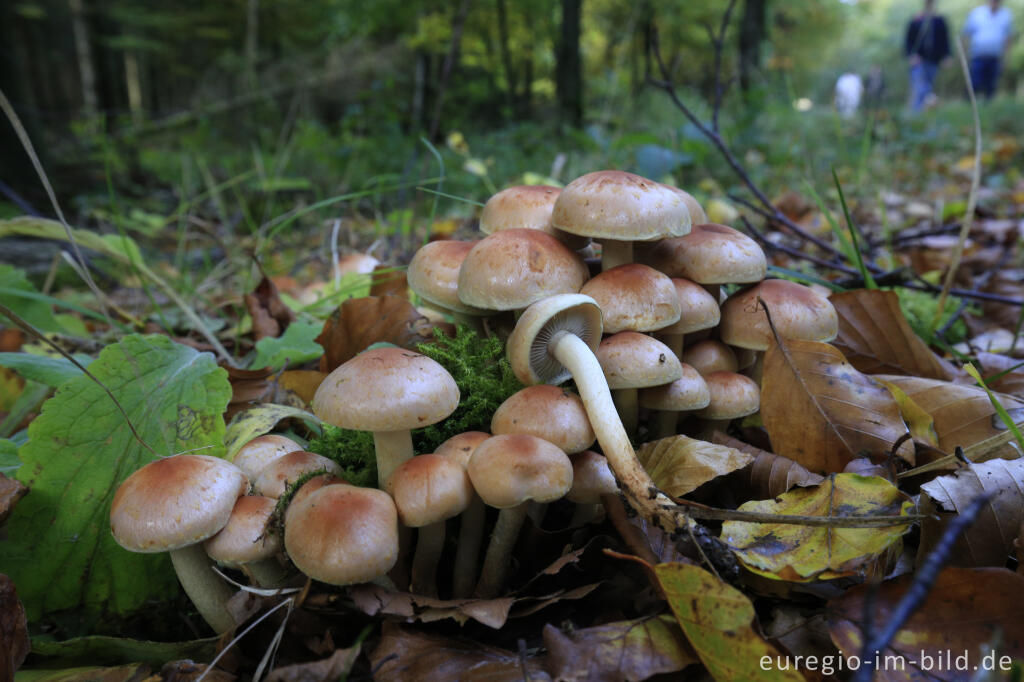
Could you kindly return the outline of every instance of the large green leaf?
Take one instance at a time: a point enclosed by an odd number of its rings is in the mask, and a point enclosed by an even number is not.
[[[82,371],[66,358],[37,355],[21,352],[2,352],[0,356],[0,366],[11,368],[27,380],[39,382],[51,387],[56,388],[66,380],[83,375]],[[83,366],[87,366],[93,361],[90,356],[83,354],[75,354],[74,358]]]
[[[0,544],[0,571],[13,578],[31,621],[47,613],[74,609],[83,629],[104,612],[126,613],[141,607],[146,600],[165,599],[176,592],[174,577],[164,556],[132,554],[115,545],[109,531],[109,505],[118,486],[128,475],[155,458],[133,437],[127,423],[101,387],[84,375],[64,382],[29,427],[29,440],[18,452],[23,463],[17,477],[32,489],[17,507],[7,526],[8,540]],[[91,365],[89,370],[115,394],[142,438],[162,456],[205,447],[203,454],[222,456],[225,427],[222,414],[232,392],[225,371],[217,367],[213,356],[175,343],[165,337],[132,335],[105,349]]]
[[[26,296],[38,293],[28,280],[24,272],[8,264],[0,264],[0,300],[16,314],[37,329],[46,332],[65,332],[63,328],[55,318],[52,309],[47,303]],[[13,326],[13,323],[0,313],[0,326]]]

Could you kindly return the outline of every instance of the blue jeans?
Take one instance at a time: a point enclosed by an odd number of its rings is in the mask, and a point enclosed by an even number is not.
[[[932,94],[934,81],[938,68],[938,63],[922,60],[910,66],[911,110],[917,112],[924,108],[928,96]]]
[[[987,100],[993,96],[1001,68],[1001,58],[997,56],[976,56],[971,58],[970,67],[970,76],[972,85],[977,95],[983,95]]]

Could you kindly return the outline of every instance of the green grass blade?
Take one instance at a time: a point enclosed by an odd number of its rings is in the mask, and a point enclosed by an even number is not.
[[[1019,447],[1024,451],[1024,439],[1017,425],[1011,417],[1006,409],[999,401],[995,395],[982,378],[980,374],[973,364],[968,363],[964,365],[964,369],[986,393],[1001,420],[1009,431],[1012,433]]]

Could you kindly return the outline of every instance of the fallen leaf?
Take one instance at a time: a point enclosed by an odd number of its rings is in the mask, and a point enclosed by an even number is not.
[[[676,672],[699,661],[674,618],[668,614],[657,617],[615,622],[593,627],[564,632],[552,625],[545,625],[543,632],[544,645],[548,652],[546,667],[556,681],[563,682],[606,682],[644,680],[656,674]]]
[[[819,342],[781,339],[766,351],[762,387],[761,416],[776,453],[792,459],[812,471],[820,473],[840,472],[854,457],[867,456],[874,461],[885,461],[898,440],[908,432],[895,401],[887,389],[872,378],[854,369],[834,346]],[[913,444],[907,439],[896,451],[897,456],[913,463]]]
[[[230,461],[245,444],[257,437],[271,432],[281,420],[295,418],[303,420],[307,426],[317,433],[321,432],[321,422],[315,415],[300,409],[288,406],[268,403],[247,409],[236,414],[228,426],[225,434],[226,458]]]
[[[700,660],[714,679],[720,682],[732,680],[804,680],[797,672],[762,667],[762,656],[774,661],[780,659],[780,653],[757,633],[753,626],[755,614],[753,605],[745,595],[701,568],[681,563],[662,563],[654,566],[654,572],[676,618]]]
[[[373,272],[369,296],[376,296],[393,295],[408,299],[408,286],[404,269],[378,265]]]
[[[994,495],[982,508],[976,520],[957,540],[949,560],[950,565],[963,566],[1004,566],[1013,551],[1013,542],[1024,519],[1024,458],[1011,461],[995,459],[988,462],[973,464],[952,474],[941,476],[921,486],[921,513],[927,516],[921,524],[921,539],[917,555],[919,564],[937,543],[951,520],[968,506],[975,497],[984,493]]]
[[[14,674],[24,661],[29,652],[30,644],[27,628],[27,622],[24,610],[19,600],[14,585],[6,575],[0,574],[0,680],[8,681],[14,679]]]
[[[914,441],[938,449],[938,436],[935,430],[934,421],[931,415],[906,394],[899,386],[876,375],[874,379],[887,388],[895,400],[901,415],[909,430]]]
[[[311,404],[316,391],[326,374],[317,370],[287,370],[278,377],[278,385],[282,390],[291,392],[298,396],[307,406]]]
[[[816,485],[824,480],[822,476],[811,472],[795,461],[758,448],[726,435],[719,431],[714,431],[712,442],[740,450],[753,456],[753,461],[747,466],[735,472],[730,476],[730,480],[738,482],[742,499],[765,499],[777,497],[795,486],[811,486]]]
[[[266,678],[267,682],[333,682],[337,680],[346,679],[361,651],[361,647],[357,644],[353,647],[335,650],[331,656],[323,660],[280,667],[270,672]]]
[[[636,452],[638,458],[651,477],[655,485],[672,496],[683,496],[709,481],[751,464],[754,456],[733,448],[677,435],[643,444]]]
[[[959,373],[953,366],[936,355],[913,331],[900,308],[898,296],[891,291],[861,289],[832,294],[829,299],[837,311],[839,322],[838,336],[833,343],[853,367],[866,374],[899,374],[951,380]]]
[[[897,386],[917,405],[932,417],[940,450],[949,453],[953,453],[957,445],[965,448],[1006,431],[1005,427],[984,390],[974,386],[924,378],[893,375],[879,375],[874,378]],[[1015,421],[1024,421],[1024,401],[1002,394],[997,394],[997,398],[1001,401]],[[990,456],[1012,459],[1019,455],[1013,446],[1008,443]]]
[[[762,576],[791,581],[824,580],[858,573],[864,569],[909,529],[910,520],[907,525],[867,528],[829,527],[788,524],[775,524],[728,521],[723,524],[721,535],[746,568]],[[739,507],[740,511],[819,517],[839,517],[907,514],[913,505],[912,501],[889,482],[877,476],[870,477],[853,474],[835,474],[817,486],[790,491],[773,500],[747,502]]]
[[[1022,360],[995,353],[977,352],[974,357],[980,371],[990,389],[1019,398],[1024,398],[1024,364]]]
[[[325,350],[314,341],[321,329],[321,323],[302,320],[294,320],[283,333],[275,337],[265,337],[256,342],[256,354],[249,364],[254,368],[268,368],[275,371],[290,365],[297,365],[319,358]]]
[[[1024,657],[1024,621],[1021,617],[1020,595],[1024,593],[1024,577],[1000,568],[966,568],[950,567],[942,570],[923,603],[909,618],[884,651],[870,652],[880,663],[874,679],[887,681],[908,680],[962,680],[972,678],[973,671],[980,670],[984,660],[999,662],[1001,656],[1019,660]],[[842,596],[828,604],[828,616],[832,638],[844,657],[858,657],[864,645],[863,626],[867,605],[873,605],[872,622],[876,629],[889,622],[897,604],[915,578],[912,573],[874,585],[865,584],[851,588]],[[997,647],[994,654],[988,651],[993,644]]]
[[[383,626],[380,645],[369,655],[376,679],[392,682],[421,682],[425,680],[459,680],[463,682],[519,682],[525,678],[535,682],[552,680],[543,669],[541,661],[534,655],[521,654],[475,642],[429,635],[386,622]]]
[[[324,324],[323,331],[315,340],[326,350],[320,361],[320,370],[328,373],[374,343],[385,342],[413,350],[417,344],[429,341],[432,337],[430,324],[406,299],[391,295],[379,297],[372,296],[348,300],[341,304]]]
[[[219,637],[180,642],[160,642],[105,636],[86,636],[57,642],[38,639],[32,643],[32,662],[34,666],[49,668],[67,668],[86,665],[115,665],[125,663],[141,663],[159,666],[171,660],[181,659],[210,660],[217,654]]]
[[[244,301],[252,319],[252,329],[254,338],[258,341],[264,338],[275,338],[280,336],[284,333],[295,318],[294,314],[280,299],[277,288],[271,280],[264,276],[253,292],[244,295]]]

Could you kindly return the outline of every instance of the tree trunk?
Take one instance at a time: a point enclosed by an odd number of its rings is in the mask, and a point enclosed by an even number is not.
[[[505,0],[496,0],[500,53],[506,80],[506,91],[505,95],[509,113],[514,113],[516,109],[517,89],[516,75],[514,69],[509,44],[509,35],[506,4]]]
[[[96,88],[96,76],[91,53],[89,29],[83,0],[68,0],[73,31],[75,50],[81,88],[83,115],[89,122],[90,127],[94,124],[99,108],[99,100]]]
[[[556,56],[556,84],[559,113],[561,122],[576,128],[582,127],[583,120],[582,81],[582,69],[580,49],[581,14],[582,0],[562,0],[562,18],[560,36]]]
[[[739,46],[740,87],[743,92],[749,92],[754,82],[755,73],[761,69],[761,46],[767,36],[766,21],[766,14],[767,0],[745,0],[738,38]]]
[[[448,81],[458,58],[462,35],[469,8],[470,0],[463,0],[453,20],[451,41],[449,49],[442,66],[438,84],[434,111],[429,131],[429,139],[434,140],[439,132],[443,108],[443,103]]]

